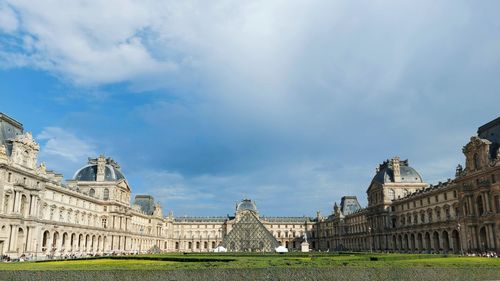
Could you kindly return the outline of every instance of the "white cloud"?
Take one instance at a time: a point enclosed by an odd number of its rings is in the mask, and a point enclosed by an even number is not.
[[[15,13],[8,5],[4,3],[0,3],[0,31],[6,32],[7,33],[11,33],[17,30],[18,26],[18,21]]]
[[[315,210],[320,210],[324,214],[329,215],[334,202],[344,195],[357,195],[361,203],[364,204],[364,193],[374,170],[359,166],[344,166],[335,168],[323,166],[319,166],[315,163],[301,163],[299,164],[284,164],[278,167],[264,167],[260,169],[231,175],[184,175],[180,173],[162,170],[134,171],[134,176],[145,180],[141,185],[145,188],[144,192],[153,195],[166,209],[173,210],[178,214],[201,215],[218,215],[233,214],[235,203],[244,198],[255,200],[262,215],[314,215]],[[366,173],[368,177],[367,184],[358,186],[353,177],[362,178]],[[135,194],[139,192],[133,188]]]
[[[206,198],[225,209],[230,208],[234,200],[249,196],[265,209],[291,214],[299,205],[301,210],[325,209],[346,192],[363,197],[376,165],[385,158],[398,154],[406,159],[431,182],[451,173],[460,156],[460,146],[480,123],[498,111],[495,103],[483,102],[497,100],[499,57],[497,2],[470,5],[467,1],[300,1],[260,0],[239,2],[224,0],[205,1],[101,0],[91,1],[9,0],[0,9],[7,17],[1,20],[0,67],[32,67],[47,71],[81,86],[99,90],[101,86],[125,82],[135,91],[169,88],[164,98],[157,95],[145,102],[123,100],[130,108],[115,116],[93,109],[89,115],[115,119],[116,124],[130,124],[134,132],[105,127],[106,123],[87,125],[95,137],[116,145],[116,151],[124,160],[123,166],[153,170],[136,176],[148,180],[143,186],[168,204],[178,200],[180,209]],[[48,128],[40,136],[48,142],[42,149],[42,157],[75,166],[96,150],[93,143],[67,132]],[[284,206],[273,206],[275,198],[286,197]],[[117,105],[103,99],[96,108]],[[57,136],[68,140],[69,144],[57,142]],[[341,167],[328,167],[330,161]]]
[[[67,177],[72,176],[76,169],[85,164],[85,159],[97,155],[95,145],[90,141],[79,138],[74,134],[58,127],[46,127],[35,137],[43,142],[42,143],[39,159],[46,162],[49,169],[54,169]]]

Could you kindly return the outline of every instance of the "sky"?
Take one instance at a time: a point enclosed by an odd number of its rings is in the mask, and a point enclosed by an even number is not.
[[[314,216],[317,211],[329,216],[335,202],[345,195],[355,195],[366,207],[366,190],[379,163],[396,156],[406,159],[430,185],[453,177],[456,165],[464,161],[461,150],[479,126],[499,116],[500,88],[500,1],[427,0],[417,1],[296,1],[292,0],[232,1],[107,0],[103,1],[0,0],[0,110],[21,122],[40,144],[39,161],[68,178],[91,157],[103,154],[116,160],[121,166],[134,194],[152,194],[167,213],[171,209],[176,216],[223,216],[234,213],[234,204],[244,198],[254,199],[262,216]]]

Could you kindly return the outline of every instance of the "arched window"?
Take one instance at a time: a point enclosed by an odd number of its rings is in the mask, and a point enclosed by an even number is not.
[[[95,191],[92,187],[89,191],[89,196],[90,196],[94,197],[95,195]]]
[[[103,199],[105,200],[109,200],[109,189],[107,188],[105,188],[103,194]]]

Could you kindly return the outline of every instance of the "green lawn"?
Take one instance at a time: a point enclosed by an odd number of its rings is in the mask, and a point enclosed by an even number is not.
[[[479,267],[500,269],[500,259],[488,258],[434,255],[414,254],[347,254],[317,253],[313,254],[291,253],[283,255],[275,254],[228,254],[167,254],[112,257],[105,257],[96,259],[40,262],[8,263],[0,263],[0,270],[165,270],[188,269],[225,268],[248,268],[291,267],[295,268],[354,267],[375,268],[379,267],[408,268],[420,267],[473,268]]]

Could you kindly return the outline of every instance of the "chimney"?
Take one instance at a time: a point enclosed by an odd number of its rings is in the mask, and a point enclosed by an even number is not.
[[[395,182],[401,182],[400,165],[400,158],[397,156],[393,158],[392,157],[391,162],[393,171],[394,181]]]

